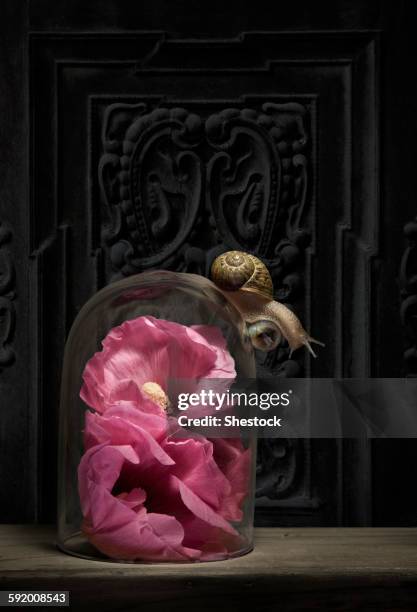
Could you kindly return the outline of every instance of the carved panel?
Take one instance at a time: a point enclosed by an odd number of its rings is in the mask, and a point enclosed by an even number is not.
[[[368,374],[371,306],[362,287],[372,283],[369,261],[377,251],[375,186],[377,182],[375,119],[375,80],[376,50],[375,32],[247,32],[233,38],[221,40],[180,39],[155,31],[123,33],[34,34],[31,41],[33,169],[32,199],[34,212],[31,221],[31,250],[49,257],[53,264],[47,282],[57,275],[64,281],[56,318],[70,323],[85,300],[109,279],[156,267],[207,274],[212,260],[222,249],[243,248],[260,255],[271,269],[277,298],[293,307],[316,336],[327,343],[326,358],[313,364],[301,351],[290,361],[285,345],[257,360],[260,376],[290,375],[347,376]],[[345,493],[335,482],[347,482],[368,469],[366,450],[355,456],[349,477],[350,453],[333,444],[284,443],[285,449],[265,441],[260,449],[259,482],[260,504],[281,509],[277,520],[271,510],[267,519],[273,523],[300,507],[308,518],[299,522],[339,521]],[[44,277],[39,272],[40,302],[40,370],[48,352],[44,340],[50,321],[42,308]],[[48,399],[48,416],[53,416],[57,398],[50,393],[52,375],[45,366],[41,384]],[[64,335],[60,327],[55,352],[57,364],[61,355]],[[365,494],[355,494],[352,506],[367,506]],[[354,307],[349,299],[353,289],[362,301]],[[317,509],[318,497],[326,502]]]
[[[14,286],[15,274],[14,267],[10,252],[7,243],[11,240],[12,236],[11,231],[4,223],[0,222],[0,371],[13,363],[15,356],[11,343],[13,338],[15,326],[15,310],[13,302],[15,295]]]
[[[300,233],[305,242],[306,235],[301,224],[306,203],[307,183],[307,144],[306,107],[298,103],[260,103],[259,108],[228,108],[205,117],[187,108],[153,108],[145,103],[132,105],[112,104],[105,111],[102,135],[103,154],[99,166],[100,178],[113,226],[104,238],[110,246],[113,266],[120,274],[125,275],[162,264],[174,255],[183,266],[186,249],[199,243],[195,239],[196,224],[205,223],[205,250],[219,244],[232,248],[249,250],[266,257],[279,258],[281,266],[286,258],[295,257],[294,249],[288,252],[288,240],[300,243]]]
[[[404,231],[408,244],[402,258],[400,270],[401,308],[401,319],[404,327],[405,345],[404,358],[406,371],[408,376],[417,376],[417,219],[406,224]]]

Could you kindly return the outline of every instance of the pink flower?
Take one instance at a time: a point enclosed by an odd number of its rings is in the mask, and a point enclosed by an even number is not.
[[[117,559],[165,560],[178,561],[215,558],[242,547],[241,537],[229,521],[238,522],[242,517],[242,503],[247,493],[250,470],[250,449],[245,450],[240,440],[209,440],[201,436],[179,439],[170,436],[174,419],[143,391],[143,384],[156,383],[166,392],[169,378],[224,378],[232,381],[235,375],[234,362],[227,350],[223,336],[218,328],[206,326],[189,327],[148,317],[139,317],[111,330],[103,342],[103,350],[95,354],[86,366],[81,396],[96,412],[86,412],[84,439],[86,451],[81,460],[78,472],[81,507],[84,518],[82,528],[89,540],[103,553]]]
[[[220,330],[212,326],[187,326],[158,319],[149,316],[136,318],[112,329],[103,341],[103,349],[92,357],[86,365],[83,376],[84,382],[80,394],[81,398],[90,406],[99,412],[104,412],[108,407],[121,400],[137,402],[140,390],[145,383],[151,381],[157,383],[167,393],[168,379],[224,378],[233,380],[236,374],[233,359],[227,350],[225,341]]]

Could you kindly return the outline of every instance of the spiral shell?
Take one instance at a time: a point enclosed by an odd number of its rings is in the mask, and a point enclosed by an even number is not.
[[[211,269],[211,277],[215,284],[223,291],[240,291],[240,290],[253,292],[272,300],[273,298],[273,283],[269,271],[262,261],[250,254],[238,251],[230,251],[221,255],[214,260]]]

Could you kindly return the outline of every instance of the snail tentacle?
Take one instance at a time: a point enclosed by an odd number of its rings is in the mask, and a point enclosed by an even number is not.
[[[323,347],[325,347],[324,343],[315,339],[310,336],[307,336],[307,337],[303,339],[302,343],[308,350],[314,358],[317,358],[317,354],[316,354],[311,346],[311,342],[319,345]],[[289,356],[291,359],[292,353],[300,347],[294,347],[296,348],[291,348]]]

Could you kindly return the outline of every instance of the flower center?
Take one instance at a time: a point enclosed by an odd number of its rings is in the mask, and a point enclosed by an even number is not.
[[[162,388],[158,383],[149,381],[142,385],[141,390],[146,395],[161,408],[168,411],[170,404],[169,399],[167,395]]]

